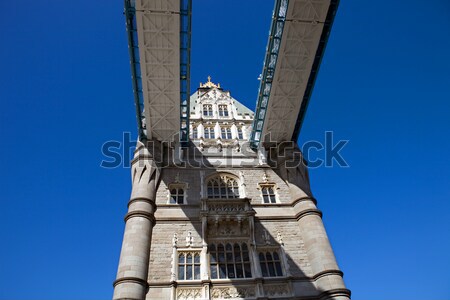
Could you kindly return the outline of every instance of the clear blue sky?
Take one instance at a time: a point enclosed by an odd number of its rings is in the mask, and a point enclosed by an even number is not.
[[[1,201],[0,252],[0,299],[89,300],[111,298],[124,227],[123,218],[130,192],[130,170],[124,168],[100,169],[101,145],[108,140],[121,140],[124,130],[136,135],[136,129],[122,1],[44,1],[17,0],[0,2],[0,28],[2,43],[0,50],[0,197]],[[300,138],[300,143],[312,139],[322,141],[326,130],[333,130],[336,138],[351,140],[342,152],[350,168],[319,168],[310,171],[313,191],[324,214],[324,221],[346,282],[356,300],[405,299],[450,299],[450,95],[450,4],[448,0],[412,1],[387,0],[340,1],[341,3]],[[210,75],[250,108],[254,109],[273,2],[268,0],[230,1],[193,0],[192,89]]]

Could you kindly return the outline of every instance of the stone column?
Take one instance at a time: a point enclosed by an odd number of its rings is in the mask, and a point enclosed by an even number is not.
[[[131,168],[132,176],[132,191],[128,207],[128,212],[125,217],[126,222],[121,252],[118,270],[116,279],[114,283],[114,291],[113,300],[120,300],[130,299],[141,300],[145,299],[148,289],[148,282],[147,282],[149,262],[152,231],[155,221],[154,219],[156,191],[160,177],[159,170],[155,161],[154,150],[155,143],[149,142],[145,145],[138,140]]]
[[[304,242],[305,248],[312,272],[311,276],[314,280],[314,284],[318,293],[326,293],[328,299],[341,300],[350,299],[350,291],[346,289],[345,285],[342,278],[343,274],[339,269],[325,229],[322,220],[322,213],[317,208],[311,193],[307,168],[303,160],[302,154],[296,145],[287,143],[279,146],[277,151],[278,163],[277,173],[284,179],[289,186],[292,201],[296,214],[301,235]]]

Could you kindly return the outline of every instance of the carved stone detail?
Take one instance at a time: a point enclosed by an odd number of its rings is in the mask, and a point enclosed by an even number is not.
[[[177,288],[177,300],[194,300],[201,299],[202,297],[202,289],[200,288]]]
[[[278,284],[276,285],[264,285],[264,290],[266,298],[267,297],[272,297],[289,296],[290,294],[290,290],[288,285],[286,284]]]
[[[222,299],[243,298],[251,298],[256,296],[255,288],[253,287],[249,287],[245,286],[247,287],[217,287],[212,289],[211,295],[211,299]]]
[[[209,212],[220,213],[226,213],[241,212],[245,211],[245,207],[244,205],[232,204],[209,204],[208,207]]]

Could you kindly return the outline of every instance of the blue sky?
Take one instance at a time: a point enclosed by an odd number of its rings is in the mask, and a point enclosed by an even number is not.
[[[341,2],[300,138],[300,144],[310,140],[324,141],[324,131],[333,131],[335,139],[350,140],[341,153],[351,167],[316,168],[310,171],[312,186],[336,255],[354,299],[450,299],[450,293],[450,143],[449,139],[450,119],[450,4],[447,0],[417,1],[360,0]],[[124,131],[137,135],[122,1],[40,1],[18,0],[0,2],[0,28],[2,43],[0,50],[0,177],[1,221],[0,232],[0,299],[91,299],[111,299],[124,225],[123,220],[130,191],[130,170],[126,168],[101,169],[101,145],[108,140],[121,140]],[[273,2],[268,0],[222,1],[193,0],[192,90],[209,75],[253,110],[255,104]]]

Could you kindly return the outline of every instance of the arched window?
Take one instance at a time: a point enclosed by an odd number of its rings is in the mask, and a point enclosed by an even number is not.
[[[246,243],[228,243],[224,244],[220,243],[218,244],[212,244],[209,246],[210,258],[210,269],[211,279],[223,279],[227,278],[231,279],[238,278],[250,278],[252,277],[250,264],[249,251]]]
[[[210,104],[206,104],[204,105],[203,106],[203,116],[213,116],[213,112],[212,105]]]
[[[272,252],[267,251],[266,253],[262,252],[259,253],[259,257],[262,275],[264,277],[274,277],[283,276],[282,268],[281,265],[281,261],[279,255],[276,251]]]
[[[200,254],[197,252],[181,252],[178,257],[178,280],[200,280]]]
[[[237,129],[238,135],[238,139],[243,139],[243,132],[241,127],[238,127]]]
[[[221,138],[224,139],[231,139],[232,137],[231,132],[231,128],[227,127],[223,128],[221,128]]]
[[[209,180],[207,184],[207,188],[208,198],[223,198],[227,199],[232,198],[239,198],[239,186],[237,180],[231,177],[224,175],[220,176],[217,176]]]
[[[273,185],[265,185],[261,187],[261,190],[263,198],[263,202],[266,203],[276,203],[276,197]]]
[[[180,187],[181,188],[172,188],[170,191],[170,204],[184,204],[184,189]]]
[[[229,115],[228,112],[228,106],[226,105],[220,105],[218,106],[219,112],[219,116],[224,117],[225,115],[225,117]]]
[[[215,137],[214,128],[212,127],[205,127],[204,130],[204,138],[207,139],[214,139]]]

